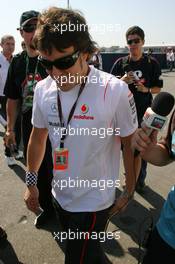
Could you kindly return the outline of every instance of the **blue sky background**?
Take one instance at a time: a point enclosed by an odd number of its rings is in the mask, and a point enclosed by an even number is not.
[[[144,1],[138,0],[106,0],[108,1],[100,0],[70,0],[70,6],[74,9],[82,11],[88,23],[91,27],[93,31],[91,33],[93,38],[99,45],[108,47],[114,45],[125,46],[125,33],[128,27],[134,25],[138,25],[144,29],[146,36],[146,40],[145,45],[175,44],[175,0],[151,0]],[[20,50],[20,46],[21,38],[19,33],[16,29],[19,25],[19,19],[22,12],[33,9],[36,10],[41,11],[51,6],[66,7],[68,2],[65,0],[27,0],[29,1],[21,0],[12,1],[8,0],[2,0],[1,5],[0,18],[1,16],[0,27],[0,36],[7,34],[13,34],[16,40],[16,52]],[[107,29],[110,25],[112,32]]]

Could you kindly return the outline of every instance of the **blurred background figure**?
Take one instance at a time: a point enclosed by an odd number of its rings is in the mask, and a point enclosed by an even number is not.
[[[26,49],[26,45],[24,41],[24,39],[21,43],[22,50],[25,51]]]
[[[174,63],[175,58],[173,50],[170,46],[167,50],[166,58],[167,60],[167,67],[170,72],[173,71]]]
[[[4,35],[1,39],[1,43],[2,51],[0,54],[0,122],[6,130],[6,97],[4,94],[4,87],[6,82],[9,66],[13,57],[13,53],[15,48],[15,40],[13,36],[9,35]],[[19,118],[18,118],[15,126],[15,130],[17,146],[16,145],[15,153],[17,158],[22,158],[23,156],[22,152],[18,151],[18,147],[20,143],[21,133],[20,134],[21,128],[21,122]],[[12,152],[9,147],[5,147],[5,153],[7,164],[7,165],[11,166],[16,164],[16,161],[12,154]]]
[[[12,58],[12,55],[14,51],[15,47],[15,41],[12,35],[6,35],[1,38],[1,40],[0,45],[2,49],[1,53],[0,54],[0,105],[1,105],[0,109],[0,113],[1,119],[0,117],[1,123],[5,128],[6,124],[6,99],[4,93],[4,86],[6,81],[9,65]]]
[[[100,70],[103,70],[102,59],[102,57],[100,53],[100,50],[97,49],[96,51],[90,59],[89,58],[88,64],[90,65],[94,65],[94,67]]]

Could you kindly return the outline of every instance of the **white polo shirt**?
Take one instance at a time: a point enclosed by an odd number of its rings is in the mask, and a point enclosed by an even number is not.
[[[98,70],[91,66],[91,70],[88,76],[88,80],[83,91],[78,100],[74,114],[70,122],[70,130],[63,146],[69,150],[69,158],[68,169],[63,171],[53,170],[54,177],[52,183],[52,194],[58,202],[65,210],[73,212],[90,211],[98,211],[107,208],[112,205],[115,199],[115,189],[117,185],[116,181],[119,176],[120,148],[121,148],[120,137],[124,137],[128,136],[134,132],[138,126],[135,105],[133,97],[126,84],[112,75]],[[49,76],[47,78],[39,82],[36,87],[34,97],[32,122],[35,128],[48,128],[53,153],[60,143],[60,124],[57,106],[57,89],[55,81]],[[78,85],[71,90],[67,92],[60,91],[60,98],[62,106],[64,120],[66,124],[71,109],[78,95],[79,87]]]
[[[4,53],[0,53],[0,96],[4,96],[4,88],[7,77],[9,65],[10,65],[9,62],[3,54]]]

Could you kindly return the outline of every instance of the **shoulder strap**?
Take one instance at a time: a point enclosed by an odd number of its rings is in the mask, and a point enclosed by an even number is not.
[[[124,64],[128,63],[129,59],[129,55],[125,56],[121,58],[122,60],[123,65]]]
[[[152,56],[148,54],[144,54],[145,58],[146,58],[148,63],[147,66],[148,71],[151,73],[153,68],[152,69],[153,66],[153,62],[152,64],[153,60],[153,57]]]
[[[124,57],[122,57],[121,61],[122,59],[122,67],[124,72],[128,72],[131,71],[131,67],[129,63],[129,55],[128,55]]]

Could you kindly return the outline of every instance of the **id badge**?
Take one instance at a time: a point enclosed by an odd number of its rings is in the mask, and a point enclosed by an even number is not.
[[[68,155],[69,153],[68,149],[64,148],[60,149],[61,148],[58,148],[54,150],[54,170],[66,170],[68,167]]]

